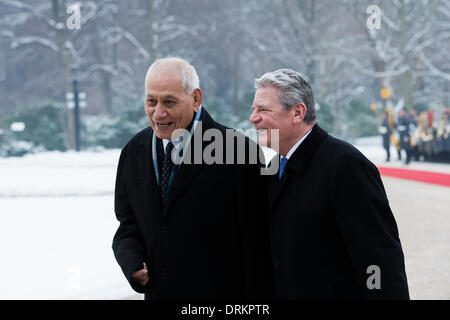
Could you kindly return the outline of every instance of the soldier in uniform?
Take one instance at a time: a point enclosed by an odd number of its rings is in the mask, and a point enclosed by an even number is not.
[[[388,113],[386,110],[382,113],[381,118],[381,125],[379,129],[380,134],[382,135],[383,147],[386,151],[386,162],[390,162],[390,142],[392,131],[389,125],[389,120]]]
[[[405,150],[406,156],[405,164],[409,164],[411,156],[411,146],[410,142],[409,123],[409,118],[404,109],[401,109],[399,113],[398,114],[397,129],[399,133],[400,142],[400,146],[401,150]]]
[[[411,159],[418,161],[419,159],[418,142],[419,144],[419,135],[418,116],[415,110],[410,110],[409,115],[409,130],[411,137],[411,146],[410,151]]]
[[[396,134],[395,132],[394,134],[394,128],[395,130],[397,125],[394,121],[394,116],[393,111],[389,108],[388,108],[384,111],[386,111],[388,119],[389,128],[391,132],[391,134],[390,138],[392,143],[397,151],[398,160],[400,161],[402,160],[400,144],[399,140]]]

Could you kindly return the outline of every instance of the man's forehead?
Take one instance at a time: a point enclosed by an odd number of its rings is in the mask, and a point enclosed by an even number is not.
[[[254,99],[254,103],[255,105],[260,104],[264,105],[265,104],[271,103],[278,100],[277,93],[276,91],[258,89],[255,95]]]
[[[182,91],[181,82],[181,78],[173,75],[163,75],[161,76],[155,75],[148,77],[146,84],[145,89],[146,87],[146,93],[157,95],[163,95],[176,94]]]

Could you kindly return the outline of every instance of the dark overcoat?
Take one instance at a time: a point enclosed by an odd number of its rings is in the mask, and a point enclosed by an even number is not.
[[[386,194],[377,168],[353,146],[330,136],[316,124],[310,133],[290,158],[280,181],[277,176],[270,177],[268,194],[271,217],[271,228],[274,274],[276,286],[276,295],[278,299],[409,299],[404,259],[396,222],[390,208]]]
[[[122,150],[118,167],[115,191],[115,212],[120,224],[114,237],[112,246],[116,259],[134,290],[141,293],[148,299],[248,299],[273,297],[273,287],[270,252],[268,211],[264,197],[263,177],[260,173],[260,164],[251,164],[248,157],[244,164],[192,164],[182,163],[178,168],[168,196],[168,204],[163,207],[152,161],[152,130],[150,126],[134,136]],[[202,107],[200,123],[196,130],[216,129],[225,136],[226,127],[215,122]],[[143,262],[148,265],[150,281],[144,288],[131,280],[131,273],[142,268]],[[193,158],[197,142],[193,138],[185,156]],[[201,142],[201,151],[215,140]],[[257,148],[249,149],[250,141],[244,137],[247,153]],[[224,158],[227,151],[224,140]]]

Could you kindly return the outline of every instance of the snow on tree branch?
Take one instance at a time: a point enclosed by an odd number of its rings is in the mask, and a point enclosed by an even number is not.
[[[42,10],[46,10],[50,8],[51,7],[47,4],[37,7],[32,6],[17,0],[0,0],[0,4],[1,4],[23,10],[23,11],[28,13],[32,15],[38,19],[43,21],[53,28],[58,29],[58,30],[64,28],[64,25],[60,23],[56,23],[56,21],[48,17],[44,16],[41,12]]]
[[[27,36],[29,37],[25,37],[19,38],[11,42],[11,46],[10,44],[11,49],[15,49],[19,47],[19,46],[36,43],[40,44],[49,48],[55,52],[59,52],[59,47],[52,41],[48,39],[36,36]]]
[[[438,76],[448,81],[450,81],[450,73],[447,73],[442,71],[435,67],[431,61],[427,58],[423,52],[419,55],[419,56],[421,60],[427,67],[433,75]]]

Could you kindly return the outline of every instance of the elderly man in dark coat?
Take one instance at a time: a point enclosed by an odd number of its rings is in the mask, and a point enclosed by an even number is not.
[[[245,148],[236,150],[220,140],[231,131],[214,121],[202,105],[202,95],[196,71],[190,64],[180,58],[166,58],[157,61],[149,68],[146,78],[146,97],[145,108],[151,127],[144,129],[130,140],[122,150],[117,171],[115,195],[115,212],[120,224],[113,240],[113,249],[116,258],[130,284],[137,292],[144,293],[147,299],[241,299],[271,298],[273,293],[267,207],[258,200],[258,193],[263,183],[260,165],[253,161],[250,152],[259,150],[255,144],[233,131],[231,137],[240,141]]]
[[[259,132],[259,142],[264,145],[275,147],[281,156],[279,175],[269,177],[268,200],[271,217],[271,237],[276,294],[278,299],[409,299],[403,253],[396,224],[377,168],[354,147],[329,135],[317,125],[314,97],[310,86],[299,73],[289,69],[282,69],[264,75],[255,81],[257,90],[255,96],[250,120]],[[277,136],[274,129],[278,130]]]

